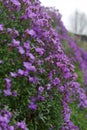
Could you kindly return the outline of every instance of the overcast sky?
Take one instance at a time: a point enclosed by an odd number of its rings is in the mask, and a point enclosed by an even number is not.
[[[62,15],[62,19],[66,27],[69,29],[69,22],[70,14],[73,14],[76,9],[79,10],[81,11],[79,12],[85,12],[83,13],[87,14],[87,0],[40,0],[42,4],[43,5],[47,7],[47,6],[54,7],[58,9],[59,9],[59,11]]]

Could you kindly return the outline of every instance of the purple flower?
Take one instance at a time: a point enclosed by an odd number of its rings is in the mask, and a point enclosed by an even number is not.
[[[58,62],[56,64],[58,67],[62,67],[62,64],[59,62]]]
[[[12,34],[12,29],[11,28],[7,28],[7,32],[11,34]]]
[[[19,36],[19,32],[18,31],[14,29],[14,32],[16,36]]]
[[[21,128],[23,130],[27,130],[27,128],[25,122],[21,121],[22,122],[18,122],[16,126],[16,127],[20,129]]]
[[[39,86],[38,90],[41,94],[44,90],[45,89],[41,86]]]
[[[30,99],[31,102],[35,102],[36,100],[37,99],[33,96],[31,96]]]
[[[5,78],[6,84],[6,88],[9,89],[10,89],[11,85],[11,80],[9,78]]]
[[[35,84],[37,80],[36,81],[36,77],[33,77],[29,76],[29,82]]]
[[[36,70],[35,65],[34,67],[31,63],[27,62],[23,62],[24,67],[28,70],[31,71],[36,72]]]
[[[45,69],[41,68],[40,67],[39,71],[42,75],[45,71]]]
[[[20,69],[18,69],[18,73],[17,71],[18,75],[22,76],[23,74],[24,76],[24,70]]]
[[[29,51],[30,47],[30,43],[28,42],[24,42],[24,48],[28,49]]]
[[[28,70],[25,70],[24,72],[24,76],[28,77],[29,73]]]
[[[11,94],[15,97],[17,97],[18,94],[17,91],[15,91]]]
[[[21,3],[17,0],[10,0],[13,4],[14,5],[16,10],[19,11],[20,9]]]
[[[19,1],[17,0],[10,0],[12,3],[18,6],[20,6],[21,5]]]
[[[25,49],[24,51],[23,47],[19,46],[20,47],[17,47],[20,54],[24,54],[25,53]]]
[[[64,86],[60,86],[59,88],[60,92],[64,92]]]
[[[9,130],[15,130],[14,126],[9,126]]]
[[[3,26],[4,28],[4,24],[0,24],[0,31],[3,31],[4,30]]]
[[[32,110],[36,110],[37,109],[37,105],[33,102],[31,102],[29,106],[30,109]]]
[[[41,59],[40,61],[39,59],[37,62],[38,65],[41,65],[42,63]]]
[[[30,71],[36,72],[36,70],[35,66],[30,66],[29,68],[29,72]]]
[[[38,48],[40,47],[34,49],[37,51],[35,52],[40,53],[38,54],[42,56],[44,53],[44,49],[42,48]]]
[[[29,35],[34,36],[36,36],[36,34],[34,30],[32,28],[31,30],[27,29],[25,32]]]
[[[18,41],[14,39],[12,41],[14,47],[18,47],[20,45],[20,41]]]
[[[12,94],[11,90],[9,89],[5,89],[7,90],[3,90],[4,94],[4,96],[11,96]]]
[[[28,70],[31,65],[32,67],[32,64],[28,62],[23,62],[24,67]]]
[[[30,59],[34,61],[35,59],[34,55],[31,53],[29,53],[29,55]]]
[[[12,81],[8,78],[5,78],[6,83],[10,83]]]
[[[43,101],[45,100],[45,97],[44,96],[40,96],[39,94],[38,99],[38,100]]]
[[[71,77],[71,73],[70,72],[66,72],[64,75],[65,78],[67,79]]]
[[[3,62],[4,61],[0,60],[0,64],[3,64]]]
[[[0,112],[0,126],[2,126],[2,128],[6,128],[6,127],[10,121],[11,117],[12,117],[12,113],[6,110],[2,109]]]
[[[49,90],[51,89],[51,85],[49,84],[46,85],[48,91]]]
[[[51,71],[48,76],[51,81],[53,76],[52,72]]]
[[[54,86],[59,85],[60,81],[59,78],[56,77],[53,81],[53,84]]]
[[[73,76],[73,80],[74,80],[79,76],[75,73],[71,76]]]
[[[17,76],[17,74],[13,72],[10,72],[11,77],[12,77],[16,78]]]

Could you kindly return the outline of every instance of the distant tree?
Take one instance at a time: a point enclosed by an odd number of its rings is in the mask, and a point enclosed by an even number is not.
[[[87,15],[86,17],[85,13],[81,12],[77,10],[70,16],[70,22],[69,20],[70,24],[70,27],[71,31],[77,34],[82,34],[87,33]]]

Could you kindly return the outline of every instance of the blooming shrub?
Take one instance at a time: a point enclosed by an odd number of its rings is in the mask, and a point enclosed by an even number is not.
[[[86,61],[87,62],[86,58],[87,52],[79,47],[77,42],[79,41],[75,41],[71,37],[71,33],[70,36],[69,36],[68,32],[64,26],[61,20],[61,15],[59,13],[59,11],[58,11],[53,8],[49,9],[48,7],[47,11],[50,15],[53,21],[52,22],[54,29],[57,31],[62,43],[64,52],[67,54],[70,59],[70,60],[75,66],[75,71],[78,75],[76,82],[77,80],[80,84],[81,82],[81,86],[84,87],[85,90],[83,90],[82,88],[77,92],[82,92],[78,94],[84,95],[84,101],[87,101],[85,100],[86,98],[86,94],[85,89],[86,91],[87,89],[86,80],[87,75],[86,71],[87,69],[87,65]],[[80,108],[79,110],[76,105],[79,103],[77,102],[73,102],[75,103],[70,104],[70,106],[73,110],[72,111],[71,118],[74,122],[75,123],[81,128],[79,129],[83,129],[85,130],[87,127],[86,116],[85,116],[87,112],[87,109],[83,110]],[[83,96],[79,96],[82,101],[81,97],[83,98]],[[84,92],[84,94],[80,94],[82,93]],[[59,15],[60,17],[58,17]],[[84,77],[84,81],[83,79]],[[79,84],[78,85],[79,87]],[[76,96],[75,97],[76,99]],[[85,107],[86,109],[86,106]]]
[[[65,54],[62,48],[60,35],[53,29],[51,17],[49,15],[40,4],[38,0],[37,1],[23,0],[1,0],[0,3],[1,10],[0,25],[0,76],[1,74],[0,81],[1,86],[0,89],[0,129],[9,130],[19,130],[17,129],[26,130],[28,129],[33,130],[39,130],[41,129],[46,130],[50,129],[73,130],[78,130],[79,128],[73,124],[70,118],[71,111],[69,107],[70,99],[76,95],[76,100],[78,97],[79,106],[86,108],[87,106],[87,99],[84,91],[75,80],[77,76],[74,72],[74,67],[71,63],[69,59]],[[58,17],[60,18],[60,14]]]
[[[64,26],[62,21],[61,20],[61,16],[59,12],[57,12],[59,11],[53,8],[49,10],[49,7],[47,11],[47,13],[48,11],[50,15],[53,20],[53,26],[58,33],[61,40],[63,47],[64,45],[64,51],[65,49],[67,56],[68,54],[68,58],[69,56],[72,62],[73,60],[74,64],[78,64],[83,74],[84,80],[84,84],[86,89],[87,83],[87,71],[86,73],[87,67],[87,52],[83,49],[79,47],[77,42],[78,42],[75,38],[71,38],[68,34],[68,32]],[[70,46],[68,48],[72,48],[70,50],[68,49],[67,48],[68,45]]]

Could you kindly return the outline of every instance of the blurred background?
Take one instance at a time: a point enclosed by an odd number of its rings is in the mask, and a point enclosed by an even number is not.
[[[69,31],[75,34],[85,35],[86,37],[87,33],[87,3],[86,5],[87,1],[87,0],[40,0],[42,5],[44,5],[46,7],[55,7],[53,8],[58,9],[62,16],[62,20],[64,24],[68,31]]]

